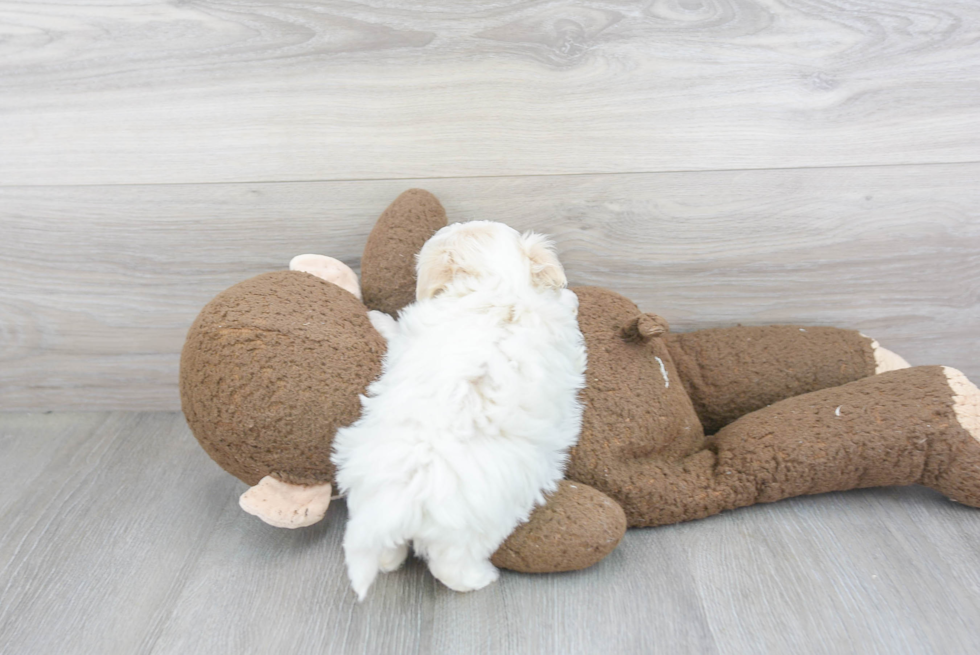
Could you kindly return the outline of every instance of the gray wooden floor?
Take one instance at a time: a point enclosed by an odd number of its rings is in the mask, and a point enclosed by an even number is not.
[[[418,561],[381,579],[360,606],[346,584],[340,544],[345,513],[342,501],[331,508],[324,523],[297,532],[271,528],[239,510],[236,497],[244,487],[219,469],[198,448],[179,413],[112,413],[0,414],[0,652],[10,655],[88,653],[601,653],[970,653],[980,648],[980,518],[977,511],[951,502],[924,488],[881,489],[817,496],[739,510],[698,522],[629,532],[620,547],[602,563],[583,572],[548,575],[504,574],[496,585],[462,596],[439,586]]]
[[[980,7],[976,0],[342,0],[138,2],[0,2],[0,411],[0,463],[0,653],[522,653],[980,653],[980,514],[917,487],[834,494],[750,508],[690,524],[630,532],[613,556],[584,573],[546,576],[507,575],[485,592],[457,596],[438,586],[417,562],[381,581],[363,606],[347,590],[339,547],[345,507],[337,502],[324,524],[293,533],[269,528],[236,507],[243,486],[212,464],[192,440],[180,414],[176,382],[180,346],[195,313],[217,292],[249,276],[285,267],[291,256],[309,251],[336,256],[358,270],[365,238],[382,209],[407,187],[425,187],[442,198],[451,220],[494,219],[554,234],[571,281],[615,288],[683,330],[728,324],[807,323],[860,329],[917,364],[950,364],[980,382]]]

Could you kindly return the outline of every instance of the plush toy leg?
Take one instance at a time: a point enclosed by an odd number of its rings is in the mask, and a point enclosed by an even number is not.
[[[324,517],[331,499],[332,484],[305,486],[286,483],[271,476],[265,476],[257,485],[252,487],[241,496],[239,502],[242,509],[275,527],[288,528],[297,528],[312,525],[318,522]]]
[[[730,478],[736,506],[765,502],[798,495],[876,486],[925,484],[970,505],[980,505],[980,444],[968,419],[977,406],[978,390],[958,371],[936,366],[902,369],[786,401],[746,417],[722,430],[713,442],[718,458],[715,471],[719,479]]]
[[[705,517],[729,509],[796,496],[865,487],[925,484],[964,504],[980,507],[980,391],[956,370],[939,367],[916,367],[880,374],[837,387],[790,398],[746,416],[725,427],[709,441],[707,449],[676,463],[638,462],[628,478],[614,481],[605,491],[622,502],[631,526],[658,525]]]
[[[885,361],[880,368],[897,367],[899,358],[856,331],[828,327],[767,326],[710,329],[690,333],[668,334],[663,338],[707,434],[712,434],[741,416],[784,399],[821,389],[839,386],[880,372],[878,359]]]
[[[290,262],[289,269],[293,271],[299,271],[308,273],[337,285],[351,293],[360,300],[362,296],[359,283],[356,274],[344,263],[331,257],[313,254],[296,255]]]

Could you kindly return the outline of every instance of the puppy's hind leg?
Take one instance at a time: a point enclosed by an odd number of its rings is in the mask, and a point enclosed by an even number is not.
[[[473,547],[463,542],[429,542],[425,544],[424,551],[427,558],[430,571],[434,576],[449,588],[459,592],[473,591],[485,587],[498,579],[499,571],[489,562],[489,554],[483,555],[473,552]]]
[[[381,571],[386,573],[394,571],[401,567],[407,558],[409,546],[406,542],[392,548],[384,548],[379,559],[379,566]]]

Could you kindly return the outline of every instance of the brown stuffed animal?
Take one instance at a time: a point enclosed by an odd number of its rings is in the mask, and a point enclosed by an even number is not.
[[[914,368],[858,332],[824,327],[738,327],[672,335],[662,317],[643,313],[629,300],[605,288],[573,288],[580,300],[579,320],[589,353],[583,429],[560,489],[502,544],[492,561],[498,566],[529,573],[581,569],[601,560],[618,544],[627,526],[653,526],[705,517],[728,509],[800,495],[873,486],[925,484],[964,504],[980,507],[980,391],[956,370],[939,366]],[[182,355],[180,383],[183,409],[194,435],[216,463],[253,487],[242,496],[241,506],[274,526],[297,527],[320,521],[329,505],[334,470],[329,457],[335,429],[353,422],[360,412],[359,396],[379,373],[386,343],[372,326],[368,309],[393,313],[414,300],[414,256],[426,239],[447,222],[444,210],[432,194],[413,189],[401,195],[383,214],[369,237],[362,261],[363,303],[356,276],[342,262],[310,254],[293,259],[290,271],[260,275],[224,291],[204,308],[190,330]]]

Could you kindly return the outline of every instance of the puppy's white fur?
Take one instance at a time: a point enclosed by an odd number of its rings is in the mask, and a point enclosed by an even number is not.
[[[565,275],[550,244],[542,235],[520,233],[500,223],[477,221],[446,226],[425,243],[418,257],[417,301],[402,311],[397,322],[375,315],[372,320],[389,342],[381,377],[369,386],[360,420],[337,433],[334,444],[338,486],[347,493],[349,517],[343,545],[349,577],[358,597],[362,600],[379,572],[397,569],[407,556],[409,542],[426,561],[433,575],[455,591],[482,589],[499,575],[489,558],[563,476],[568,449],[578,441],[582,409],[576,395],[585,382],[586,353],[577,321],[577,297],[565,288]]]

